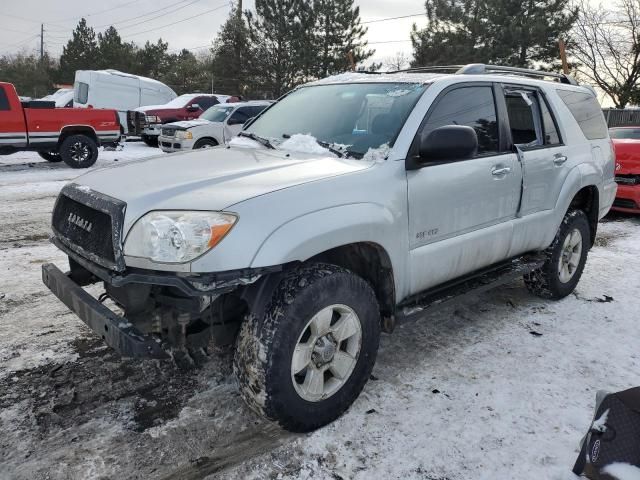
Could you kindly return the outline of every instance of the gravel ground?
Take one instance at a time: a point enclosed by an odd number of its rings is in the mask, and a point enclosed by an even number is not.
[[[65,257],[47,242],[49,220],[56,194],[63,185],[80,173],[61,164],[49,164],[30,152],[0,158],[0,446],[0,479],[172,478],[177,479],[223,478],[238,479],[371,479],[569,479],[579,440],[589,423],[597,389],[618,390],[639,384],[637,343],[640,336],[637,321],[640,262],[640,220],[629,216],[615,216],[601,224],[598,238],[576,293],[559,302],[546,302],[528,294],[519,281],[460,304],[428,313],[382,338],[378,363],[362,395],[343,418],[311,435],[291,435],[258,418],[242,404],[231,370],[231,351],[220,349],[203,369],[185,374],[166,361],[123,361],[50,294],[40,281],[40,265],[49,261],[64,267]],[[128,142],[122,151],[101,153],[97,167],[157,155],[159,150]]]

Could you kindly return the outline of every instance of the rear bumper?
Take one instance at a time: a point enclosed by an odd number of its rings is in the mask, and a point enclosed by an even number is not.
[[[612,206],[612,210],[630,213],[640,213],[640,185],[625,185],[619,184],[618,187],[616,197]]]
[[[127,319],[116,314],[110,310],[84,290],[69,277],[52,264],[43,264],[42,269],[42,278],[44,283],[51,291],[59,299],[112,348],[125,357],[146,358],[156,358],[160,359],[169,357],[156,339],[137,330]]]

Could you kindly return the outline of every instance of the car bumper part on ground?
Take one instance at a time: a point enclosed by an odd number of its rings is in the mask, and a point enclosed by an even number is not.
[[[151,336],[142,334],[125,318],[114,313],[84,290],[53,264],[43,264],[42,269],[42,278],[46,286],[71,310],[111,347],[125,357],[150,358],[168,358],[168,354],[163,350],[159,342]]]
[[[640,213],[640,185],[625,185],[619,184],[615,200],[612,206],[612,210],[629,213]]]

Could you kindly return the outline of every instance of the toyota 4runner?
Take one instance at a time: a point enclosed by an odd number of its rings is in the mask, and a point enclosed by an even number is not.
[[[598,220],[608,212],[616,193],[613,152],[603,116],[593,92],[564,75],[476,64],[451,71],[441,67],[382,74],[349,73],[302,85],[251,121],[230,145],[184,153],[179,163],[169,156],[99,170],[80,177],[62,190],[53,209],[52,242],[68,255],[70,268],[66,274],[52,264],[43,265],[43,280],[50,290],[111,346],[127,357],[172,357],[185,366],[203,360],[211,344],[235,344],[234,365],[242,395],[251,408],[291,431],[309,431],[338,418],[360,394],[374,366],[381,331],[391,332],[396,323],[421,309],[522,276],[531,293],[550,299],[561,299],[574,290],[594,241]],[[81,287],[101,281],[105,291],[97,300]]]

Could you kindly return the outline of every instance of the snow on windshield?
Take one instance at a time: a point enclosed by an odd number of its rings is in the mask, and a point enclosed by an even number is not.
[[[328,154],[330,151],[318,144],[316,138],[308,134],[294,134],[279,145],[279,148],[290,151],[295,152],[314,154]]]

